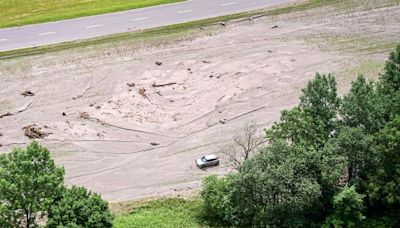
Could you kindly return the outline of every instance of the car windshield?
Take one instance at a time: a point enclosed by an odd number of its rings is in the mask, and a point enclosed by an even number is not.
[[[204,157],[203,157],[200,159],[204,162],[207,162],[207,159]]]

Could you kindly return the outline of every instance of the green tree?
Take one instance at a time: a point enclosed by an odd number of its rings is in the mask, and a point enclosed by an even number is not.
[[[101,228],[112,227],[112,216],[108,207],[108,203],[95,193],[90,192],[85,189],[86,188],[73,186],[72,188],[69,188],[64,191],[61,199],[51,206],[48,216],[47,227],[83,227],[92,228],[96,227]]]
[[[314,129],[315,132],[314,137],[315,143],[317,147],[322,147],[326,141],[330,136],[337,126],[336,115],[337,117],[338,109],[340,104],[340,100],[337,96],[337,91],[335,78],[331,75],[321,75],[317,73],[314,79],[308,83],[307,87],[302,90],[303,94],[300,98],[300,102],[299,107],[303,110],[305,114],[311,118],[311,121],[308,122],[310,128]]]
[[[61,194],[63,187],[63,183],[64,169],[56,167],[55,163],[51,158],[48,150],[34,141],[24,149],[14,149],[8,154],[0,155],[0,202],[2,202],[0,209],[0,221],[4,227],[21,227],[19,226],[31,227],[36,226],[36,218],[39,213],[45,213],[47,210]]]
[[[309,82],[306,88],[302,90],[303,94],[300,98],[300,103],[298,107],[296,107],[289,111],[283,111],[281,115],[281,121],[274,124],[270,130],[267,130],[267,138],[271,141],[278,141],[284,139],[296,144],[301,144],[307,147],[312,147],[318,149],[323,147],[326,142],[332,135],[337,126],[337,121],[336,119],[339,107],[340,100],[337,96],[336,82],[334,77],[330,75],[324,75],[316,74],[315,78]]]
[[[232,174],[225,177],[219,178],[215,175],[207,176],[203,181],[203,189],[201,195],[203,202],[203,212],[204,216],[207,220],[222,221],[225,223],[231,223],[232,206],[229,198],[234,180],[236,175]]]
[[[369,184],[369,192],[368,196],[373,200],[386,205],[385,207],[400,208],[400,135],[400,115],[390,121],[386,125],[376,136],[373,149],[379,160],[376,165],[376,168],[370,173],[368,182]]]
[[[323,227],[328,227],[326,228],[333,227],[359,227],[365,218],[362,212],[364,208],[363,204],[363,200],[364,196],[358,193],[357,192],[354,186],[348,187],[346,186],[339,194],[334,197],[333,202],[333,210],[332,214],[328,216],[325,223]]]
[[[357,128],[352,128],[346,127],[341,129],[339,134],[333,139],[329,142],[332,146],[335,154],[341,155],[346,158],[346,162],[347,170],[346,175],[343,181],[350,185],[358,184],[365,178],[366,174],[371,168],[372,164],[376,162],[372,153],[371,147],[373,138],[372,136],[365,133],[363,129]]]
[[[380,103],[381,102],[384,107],[384,112],[386,120],[388,121],[394,118],[395,116],[400,114],[400,45],[398,45],[395,51],[391,53],[389,59],[385,65],[385,71],[380,77],[378,85],[378,92],[381,99]]]
[[[306,151],[303,147],[295,148],[282,141],[273,144],[269,146],[254,157],[245,162],[240,174],[235,178],[235,182],[231,185],[229,199],[232,206],[231,213],[231,220],[235,225],[242,226],[250,225],[261,226],[301,226],[312,222],[308,215],[318,203],[321,193],[321,188],[314,176],[308,172],[309,168],[309,158],[313,156]]]
[[[348,127],[356,128],[360,128],[364,130],[368,133],[373,133],[380,129],[384,123],[383,114],[383,108],[378,98],[378,95],[375,90],[373,82],[367,82],[367,80],[361,75],[357,77],[356,81],[352,82],[352,86],[350,92],[344,96],[341,106],[340,111],[341,116],[343,120],[343,124]]]

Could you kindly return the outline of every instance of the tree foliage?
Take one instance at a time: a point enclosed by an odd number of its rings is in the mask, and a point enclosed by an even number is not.
[[[13,149],[10,153],[0,155],[0,227],[38,227],[37,218],[48,219],[48,227],[111,227],[111,216],[109,211],[107,202],[103,201],[99,195],[87,191],[82,187],[74,187],[68,190],[64,185],[64,169],[56,166],[48,150],[34,141],[24,149]]]
[[[340,99],[337,94],[334,76],[317,74],[302,91],[299,105],[289,110],[284,110],[279,121],[266,131],[266,137],[269,145],[262,149],[253,157],[240,164],[239,172],[220,179],[209,179],[205,185],[202,196],[205,201],[208,212],[216,214],[226,222],[239,226],[286,227],[311,226],[340,227],[356,227],[374,224],[394,227],[400,225],[400,139],[400,44],[386,63],[384,72],[376,83],[369,82],[361,74],[352,84],[351,90]]]
[[[357,192],[354,186],[348,187],[346,186],[340,193],[333,198],[333,210],[332,214],[328,216],[325,223],[323,227],[327,227],[328,228],[332,226],[336,228],[345,227],[359,227],[362,223],[365,218],[362,212],[364,210],[363,201],[364,196],[358,193]]]
[[[61,194],[63,187],[63,181],[64,169],[56,167],[55,163],[50,157],[49,151],[34,141],[24,149],[15,149],[9,153],[0,156],[0,200],[2,203],[0,218],[0,222],[6,226],[14,227],[23,225],[27,227],[34,226],[36,217],[39,212],[45,212],[55,201]]]
[[[102,199],[99,195],[86,190],[85,188],[74,186],[65,190],[60,200],[56,202],[50,207],[47,224],[48,228],[55,227],[97,227],[101,228],[112,227],[112,217],[109,211],[107,202]]]

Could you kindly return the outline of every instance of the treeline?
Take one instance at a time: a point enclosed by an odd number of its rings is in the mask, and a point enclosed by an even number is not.
[[[112,227],[112,216],[109,210],[108,203],[97,194],[89,191],[83,187],[72,186],[67,188],[64,184],[64,169],[56,166],[48,150],[40,145],[34,141],[24,149],[13,149],[10,153],[0,155],[0,228],[27,227],[32,227],[45,226],[50,228],[55,227],[99,227],[103,228]]]
[[[204,188],[201,194],[204,204],[204,213],[207,218],[228,225],[241,226],[270,227],[400,227],[400,44],[386,62],[384,70],[376,83],[367,80],[361,75],[352,83],[351,90],[342,97],[338,97],[335,79],[332,75],[317,75],[302,91],[299,105],[291,109],[282,112],[280,120],[267,130],[265,136],[269,144],[251,158],[243,162],[237,172],[221,178],[210,176],[204,180]]]

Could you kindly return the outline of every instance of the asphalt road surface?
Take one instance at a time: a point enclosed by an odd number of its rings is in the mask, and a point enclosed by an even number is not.
[[[112,34],[162,26],[186,22],[246,11],[267,7],[284,3],[292,2],[295,0],[189,0],[182,2],[151,7],[106,14],[61,21],[3,29],[0,30],[0,51],[4,51],[64,42],[97,37]]]

